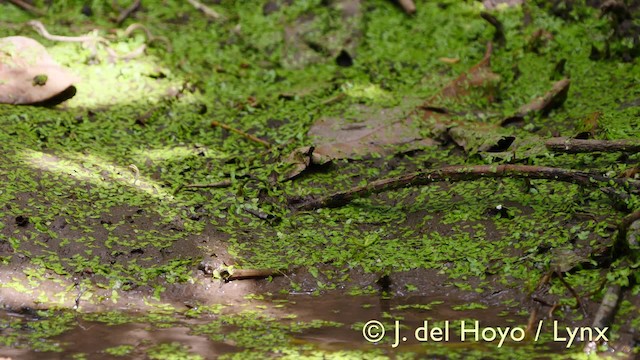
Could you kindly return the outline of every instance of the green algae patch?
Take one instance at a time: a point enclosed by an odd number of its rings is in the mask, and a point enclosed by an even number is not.
[[[125,356],[130,354],[134,348],[134,346],[132,345],[119,345],[121,346],[116,346],[108,348],[104,350],[105,353],[114,356]]]
[[[196,354],[190,353],[186,347],[178,343],[173,342],[171,343],[160,344],[150,348],[147,352],[147,356],[151,359],[157,360],[164,359],[187,360],[202,360],[203,357]]]

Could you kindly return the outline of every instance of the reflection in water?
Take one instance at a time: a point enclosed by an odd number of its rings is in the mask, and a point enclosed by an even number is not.
[[[517,343],[507,340],[501,349],[496,344],[471,341],[461,342],[458,331],[460,320],[476,321],[487,327],[524,327],[527,317],[515,315],[516,309],[489,307],[478,304],[471,306],[464,300],[455,301],[448,297],[413,297],[349,296],[329,293],[322,296],[292,295],[267,299],[247,299],[244,304],[225,306],[193,306],[183,311],[164,309],[147,312],[114,312],[86,314],[67,311],[60,312],[40,311],[4,312],[0,314],[0,326],[3,336],[3,345],[0,349],[0,355],[17,359],[68,359],[83,353],[87,359],[106,359],[120,354],[124,360],[151,357],[163,358],[162,352],[181,352],[185,357],[210,359],[245,352],[254,354],[273,355],[312,353],[317,354],[373,354],[390,356],[399,352],[433,355],[437,358],[449,352],[487,351],[496,352],[532,351],[529,343]],[[439,341],[437,336],[425,342],[415,340],[415,329],[424,326],[426,320],[432,328],[442,327],[447,321],[451,332],[448,342]],[[371,320],[380,321],[386,332],[379,341],[368,343],[363,336],[363,326]],[[560,352],[565,350],[555,345],[550,351]]]

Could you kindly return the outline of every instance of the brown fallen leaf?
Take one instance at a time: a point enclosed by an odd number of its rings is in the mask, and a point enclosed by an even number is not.
[[[500,76],[492,72],[490,65],[490,60],[493,48],[492,44],[488,43],[486,52],[482,60],[471,68],[466,72],[461,74],[454,80],[448,84],[437,94],[427,100],[422,107],[432,107],[436,101],[445,98],[457,98],[469,95],[472,89],[481,89],[490,102],[493,101],[495,86],[500,79]]]
[[[369,108],[363,105],[356,105],[357,113],[356,118],[322,118],[315,122],[309,131],[308,135],[313,138],[316,145],[313,154],[326,161],[337,159],[350,159],[375,154],[383,156],[397,152],[400,145],[408,145],[403,150],[410,150],[435,145],[439,143],[430,138],[425,138],[426,128],[415,114],[408,115],[400,108],[384,109]]]
[[[509,132],[493,124],[487,123],[477,123],[459,122],[448,129],[447,134],[456,144],[464,149],[466,153],[470,154],[478,152],[499,152],[506,151],[516,138]]]
[[[48,103],[53,105],[63,101],[75,95],[75,88],[72,84],[77,81],[76,77],[56,63],[41,44],[31,38],[19,36],[0,38],[0,103],[17,104],[27,104]]]
[[[355,105],[352,109],[357,114],[352,117],[337,118],[333,117],[321,118],[313,124],[308,133],[316,145],[312,147],[307,146],[296,149],[284,159],[284,163],[291,165],[290,170],[283,175],[284,179],[290,179],[300,174],[312,164],[317,165],[322,165],[334,160],[343,159],[351,159],[375,155],[382,156],[437,145],[439,142],[425,135],[431,135],[428,130],[429,126],[414,112],[408,115],[406,110],[400,108],[382,109],[373,108],[363,105]]]
[[[338,159],[352,159],[369,156],[384,156],[438,145],[439,141],[434,139],[447,131],[453,122],[450,114],[430,105],[436,102],[471,95],[471,90],[478,90],[491,101],[498,77],[490,68],[491,44],[489,44],[483,59],[469,70],[442,88],[440,92],[425,102],[404,98],[400,107],[381,109],[358,104],[349,109],[353,116],[331,117],[320,118],[312,126],[308,133],[313,140],[313,147],[304,147],[295,150],[283,161],[293,167],[283,175],[283,179],[290,179],[299,174],[312,164],[319,165]]]

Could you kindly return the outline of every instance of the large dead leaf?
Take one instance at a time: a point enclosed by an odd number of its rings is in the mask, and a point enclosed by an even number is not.
[[[492,99],[494,86],[499,77],[490,70],[491,45],[489,45],[486,54],[478,64],[442,88],[440,92],[421,104],[410,100],[405,100],[400,107],[385,109],[378,109],[357,104],[349,110],[355,116],[327,117],[318,119],[307,133],[313,140],[314,146],[297,149],[284,161],[294,166],[284,177],[288,179],[296,176],[312,164],[320,165],[336,159],[351,159],[374,155],[381,156],[433,146],[439,143],[434,139],[447,131],[452,122],[450,115],[433,109],[431,104],[443,100],[471,96],[471,90],[480,89],[481,96]]]
[[[424,135],[430,135],[427,127],[423,125],[421,120],[415,113],[407,114],[398,108],[386,109],[380,109],[370,108],[363,105],[356,105],[357,116],[353,118],[321,118],[313,124],[308,134],[314,141],[316,145],[313,154],[324,162],[336,159],[348,159],[375,154],[383,156],[397,152],[403,144],[402,150],[411,150],[436,145],[436,141]]]
[[[0,38],[0,103],[17,104],[28,104],[41,103],[53,100],[63,101],[73,96],[75,92],[73,85],[77,78],[56,63],[43,46],[36,41],[27,37],[15,36],[13,37]]]
[[[364,105],[354,105],[351,110],[355,115],[341,118],[329,117],[321,118],[313,124],[307,135],[313,139],[315,146],[299,148],[295,150],[285,159],[285,163],[294,165],[284,178],[291,178],[302,172],[311,164],[322,165],[333,160],[342,159],[351,159],[375,155],[381,156],[438,145],[438,142],[430,137],[429,128],[415,111],[408,114],[406,110],[399,108],[382,109],[369,107]]]

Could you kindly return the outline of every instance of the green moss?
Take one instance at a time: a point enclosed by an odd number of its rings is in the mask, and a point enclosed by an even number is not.
[[[110,355],[115,356],[125,356],[131,353],[135,346],[131,345],[121,345],[119,346],[111,347],[104,350],[104,352]]]

